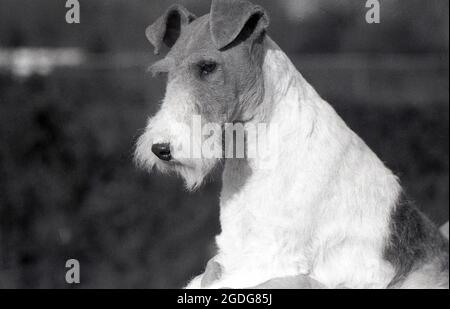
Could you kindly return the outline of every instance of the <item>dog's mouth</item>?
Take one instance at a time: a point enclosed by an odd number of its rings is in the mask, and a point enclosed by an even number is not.
[[[158,157],[161,161],[168,162],[170,163],[173,159],[172,155],[170,151],[163,151],[159,153]]]
[[[170,162],[172,159],[172,152],[171,147],[169,143],[156,143],[152,145],[151,150],[158,158],[160,160],[166,162]]]

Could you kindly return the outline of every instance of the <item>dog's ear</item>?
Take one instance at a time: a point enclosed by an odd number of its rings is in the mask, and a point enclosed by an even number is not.
[[[261,6],[255,5],[245,0],[213,0],[212,3],[210,15],[210,25],[212,38],[218,49],[222,49],[239,39],[243,40],[254,39],[258,38],[265,31],[269,24],[269,18],[265,10]]]
[[[167,10],[165,14],[160,17],[157,21],[146,29],[146,35],[149,41],[151,42],[155,49],[155,54],[158,54],[161,48],[163,43],[170,48],[175,44],[179,37],[183,28],[197,18],[196,16],[188,11],[187,9],[180,5],[177,4],[172,6]]]

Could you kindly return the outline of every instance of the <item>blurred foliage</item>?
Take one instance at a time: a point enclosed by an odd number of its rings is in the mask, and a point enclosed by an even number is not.
[[[381,23],[377,25],[368,25],[365,20],[366,9],[364,0],[285,0],[281,1],[261,0],[252,1],[266,7],[271,17],[270,32],[285,50],[311,52],[389,52],[396,53],[441,52],[448,51],[449,41],[449,0],[381,0]],[[77,25],[65,23],[65,0],[1,0],[0,5],[0,46],[79,46],[95,52],[102,52],[124,50],[148,50],[149,46],[144,35],[144,29],[165,11],[170,4],[177,3],[183,4],[198,16],[208,13],[210,4],[209,0],[86,0],[80,0],[81,10],[81,23]]]

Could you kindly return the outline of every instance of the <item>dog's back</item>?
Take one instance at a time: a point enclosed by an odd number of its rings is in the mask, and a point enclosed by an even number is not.
[[[426,288],[430,287],[439,288],[449,288],[449,265],[448,257],[449,245],[448,241],[441,233],[437,227],[407,200],[402,195],[402,198],[392,212],[390,226],[390,234],[384,252],[384,258],[394,266],[396,272],[395,276],[389,285],[392,288]]]

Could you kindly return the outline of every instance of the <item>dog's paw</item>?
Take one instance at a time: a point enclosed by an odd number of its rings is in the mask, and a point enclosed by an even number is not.
[[[210,260],[207,265],[205,272],[203,275],[201,282],[201,288],[205,288],[209,287],[216,282],[221,279],[223,273],[223,269],[221,265],[217,262],[213,260]]]

